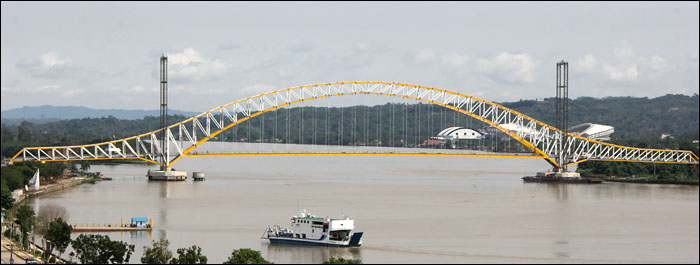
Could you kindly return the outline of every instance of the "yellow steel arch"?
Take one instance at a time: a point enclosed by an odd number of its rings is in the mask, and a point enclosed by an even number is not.
[[[494,157],[540,158],[544,158],[556,164],[552,158],[541,150],[513,132],[489,120],[469,112],[441,102],[426,99],[422,98],[391,93],[373,92],[354,92],[350,93],[339,93],[307,98],[275,106],[253,114],[214,132],[208,137],[203,138],[183,152],[184,156],[192,157],[201,156],[247,156],[253,154],[209,154],[205,155],[199,154],[188,154],[203,143],[208,141],[222,132],[261,114],[291,105],[307,101],[323,98],[348,95],[378,95],[393,96],[413,99],[422,101],[448,108],[470,116],[489,124],[497,128],[531,149],[541,156],[497,155],[492,155],[470,154],[458,155],[436,154],[439,156],[471,156]],[[235,104],[260,97],[266,95],[278,93],[293,89],[297,89],[305,87],[321,86],[339,84],[348,84],[348,82],[340,82],[336,83],[329,83],[290,88],[271,92],[240,100],[217,108],[201,114],[181,123],[189,122],[189,120],[198,118]],[[460,93],[444,90],[414,85],[380,82],[349,82],[353,83],[389,84],[425,88],[466,97],[471,97]],[[344,154],[347,155],[400,155],[395,153],[385,153],[363,154]],[[335,153],[314,153],[309,155],[340,155]],[[183,156],[178,156],[167,166],[170,166]],[[417,156],[430,155],[432,154],[411,154]],[[505,110],[511,110],[494,103],[491,104],[497,105]],[[258,155],[281,155],[279,154],[255,154]],[[490,102],[472,97],[472,98],[489,103]],[[295,154],[296,155],[303,155],[303,153]],[[175,127],[177,124],[170,127],[169,128]]]

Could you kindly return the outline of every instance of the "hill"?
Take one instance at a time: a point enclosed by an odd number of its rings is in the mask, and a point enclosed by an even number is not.
[[[700,125],[699,118],[700,100],[697,94],[691,96],[671,94],[655,98],[613,97],[599,99],[588,97],[581,97],[569,102],[569,126],[587,122],[609,125],[615,127],[615,132],[611,136],[613,142],[626,141],[640,141],[651,142],[655,139],[660,139],[662,134],[668,134],[676,137],[687,134],[694,135],[696,140]],[[530,100],[506,103],[501,104],[507,107],[512,108],[534,118],[551,125],[555,125],[555,98],[549,98],[542,101],[536,101]]]
[[[42,106],[27,106],[20,108],[11,109],[1,112],[2,120],[2,124],[18,124],[25,120],[34,123],[43,123],[61,120],[91,118],[98,118],[112,116],[118,119],[130,120],[141,119],[147,116],[160,116],[160,110],[136,110],[114,109],[94,109],[85,107],[73,106],[57,106],[46,105]],[[169,114],[177,115],[192,116],[199,114],[199,113],[176,110],[168,110]]]

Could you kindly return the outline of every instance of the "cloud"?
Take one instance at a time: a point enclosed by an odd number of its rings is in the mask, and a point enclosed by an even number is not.
[[[27,93],[36,94],[42,94],[59,95],[62,97],[67,98],[85,92],[85,89],[80,88],[76,88],[70,89],[58,84],[48,84],[46,85],[42,85],[27,87],[13,86],[7,86],[3,85],[1,88],[2,92],[9,93],[14,93],[29,94]]]
[[[421,49],[417,51],[416,51],[413,57],[415,62],[418,63],[424,63],[429,62],[434,60],[436,56],[434,51],[431,49]]]
[[[354,47],[355,51],[358,52],[365,52],[369,50],[370,46],[368,43],[367,43],[361,42],[363,43],[356,43]]]
[[[120,87],[115,87],[110,90],[122,93],[133,93],[154,92],[158,92],[160,91],[160,87],[156,86],[149,87],[145,87],[141,85],[135,85],[137,86],[127,87],[128,88]]]
[[[50,67],[58,66],[58,67],[70,64],[70,60],[66,59],[62,59],[58,57],[58,56],[55,52],[51,51],[49,52],[41,55],[40,57],[41,61],[45,67],[52,68]]]
[[[461,68],[465,67],[470,58],[468,55],[461,55],[454,53],[450,53],[442,56],[441,59],[442,63],[450,67],[457,68]]]
[[[634,57],[635,56],[635,52],[628,42],[628,41],[624,40],[614,48],[614,55],[619,59],[629,59]]]
[[[34,77],[45,78],[49,78],[53,79],[58,78],[69,77],[76,69],[71,64],[71,60],[66,58],[61,57],[53,51],[49,51],[49,52],[41,54],[32,59],[18,62],[16,66],[19,70],[23,71]]]
[[[297,42],[287,45],[287,50],[293,53],[298,53],[309,52],[313,50],[313,47],[311,43],[307,42]]]
[[[577,70],[581,70],[579,71],[584,72],[592,73],[597,71],[598,62],[596,58],[592,55],[587,53],[584,57],[579,59],[576,66]]]
[[[658,72],[664,72],[670,69],[670,65],[667,62],[663,57],[654,55],[650,58],[646,60],[645,60],[651,69]]]
[[[476,70],[482,73],[486,74],[494,80],[500,82],[514,84],[522,84],[533,83],[535,80],[533,70],[539,63],[532,58],[528,53],[519,53],[515,54],[507,52],[502,52],[492,59],[479,59],[476,66]]]
[[[640,74],[637,68],[636,63],[628,67],[617,68],[609,65],[606,65],[602,68],[603,72],[607,75],[608,79],[615,81],[636,81]]]
[[[627,82],[625,83],[637,82],[642,79],[646,81],[657,81],[665,74],[671,71],[673,67],[668,62],[664,57],[658,55],[646,56],[637,56],[628,42],[624,41],[613,49],[613,57],[609,60],[599,59],[589,53],[578,60],[577,69],[583,72],[597,74],[601,75],[608,80],[616,82]]]
[[[179,79],[193,81],[198,81],[207,78],[215,77],[224,74],[229,67],[229,66],[218,59],[212,58],[203,58],[198,51],[192,48],[186,48],[181,52],[173,54],[168,54],[169,77],[173,77]]]
[[[264,93],[273,91],[278,90],[277,86],[269,84],[263,83],[257,83],[255,84],[238,90],[238,92],[242,93],[244,97],[248,97]]]
[[[372,45],[368,43],[364,42],[360,42],[355,44],[353,48],[356,53],[375,53],[373,54],[387,52],[385,51],[389,50],[384,47],[376,45]]]

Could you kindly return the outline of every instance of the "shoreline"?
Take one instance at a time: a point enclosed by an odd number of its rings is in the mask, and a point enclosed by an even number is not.
[[[74,177],[66,179],[62,179],[52,184],[47,184],[43,187],[36,191],[29,191],[28,194],[23,194],[16,199],[15,204],[16,205],[23,203],[27,199],[50,194],[57,191],[61,191],[67,189],[83,184],[83,181],[90,178],[78,177]]]
[[[55,183],[47,184],[36,191],[30,191],[18,197],[15,201],[15,207],[22,204],[26,203],[26,200],[50,194],[59,191],[63,191],[89,182],[84,181],[92,178],[84,177],[70,177],[66,179],[60,179]],[[14,245],[14,256],[26,261],[30,257],[42,263],[44,258],[36,256],[29,252],[22,250],[10,239],[2,235],[3,241],[3,248],[10,244]],[[30,246],[30,250],[39,251],[43,252],[43,247],[39,246],[35,241],[34,243],[30,238],[29,242]],[[50,254],[65,263],[68,261],[52,254]],[[20,253],[23,255],[16,255]]]
[[[592,175],[585,176],[581,173],[581,177],[590,178],[597,178],[601,179],[606,182],[632,183],[639,184],[664,184],[679,185],[683,185],[698,186],[700,183],[698,182],[691,181],[667,180],[657,180],[659,179],[650,180],[645,177],[634,178],[628,177],[623,177],[599,175]]]
[[[638,180],[630,179],[625,179],[607,178],[603,178],[604,181],[609,182],[631,183],[640,184],[663,184],[682,185],[699,186],[700,183],[696,182],[682,181],[668,181],[654,180],[636,179]]]

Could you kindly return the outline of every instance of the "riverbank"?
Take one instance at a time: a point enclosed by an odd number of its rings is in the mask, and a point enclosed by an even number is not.
[[[24,203],[27,199],[50,194],[55,192],[62,191],[87,183],[93,184],[98,181],[103,179],[100,177],[70,177],[56,180],[54,183],[46,184],[42,185],[38,190],[31,190],[29,191],[17,190],[12,193],[17,195],[15,202],[15,207]],[[3,264],[7,264],[11,261],[14,263],[25,263],[32,260],[43,263],[40,257],[43,252],[43,248],[30,240],[29,250],[21,251],[18,245],[9,238],[8,238],[3,235],[2,240],[3,254],[2,258]],[[65,263],[65,260],[60,260]]]
[[[580,172],[582,177],[589,178],[598,178],[608,182],[634,183],[641,184],[660,184],[683,185],[688,185],[699,186],[698,178],[686,177],[672,177],[662,178],[658,176],[654,175],[630,176],[626,177],[620,176],[610,176],[603,174],[596,174],[590,173]]]
[[[638,179],[628,179],[608,178],[603,178],[604,181],[611,182],[633,183],[644,184],[665,184],[686,185],[692,185],[697,186],[700,184],[697,182],[686,181],[666,180],[660,180]]]
[[[95,178],[77,177],[65,179],[60,179],[55,183],[43,185],[39,190],[31,190],[26,195],[24,191],[20,190],[21,194],[18,194],[15,203],[17,205],[21,204],[25,199],[32,197],[40,196],[52,193],[58,191],[62,191],[88,182],[84,182]],[[18,193],[18,191],[14,191],[13,194]]]

